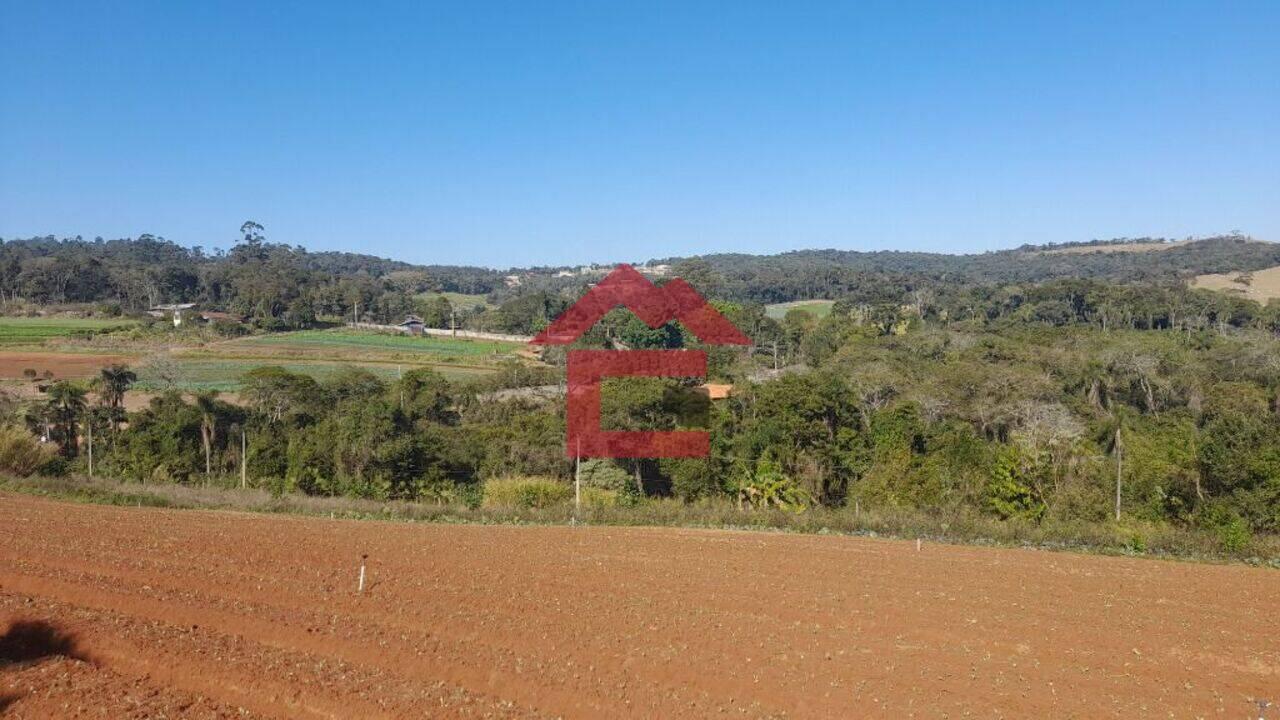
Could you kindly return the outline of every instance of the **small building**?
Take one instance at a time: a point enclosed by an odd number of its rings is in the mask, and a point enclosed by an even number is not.
[[[195,307],[195,303],[183,303],[179,304],[161,304],[153,306],[148,313],[155,317],[163,317],[170,316],[175,327],[181,326],[183,319],[183,313]]]
[[[415,315],[407,315],[405,320],[397,325],[398,328],[407,334],[414,335],[421,335],[425,334],[425,323],[421,318]]]
[[[705,383],[696,388],[699,392],[707,396],[708,399],[713,401],[726,399],[731,395],[733,388],[733,384]]]

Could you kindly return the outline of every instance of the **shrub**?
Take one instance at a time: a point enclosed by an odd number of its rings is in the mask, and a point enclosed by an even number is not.
[[[586,488],[597,488],[615,491],[622,489],[632,482],[631,475],[611,460],[603,459],[585,459],[581,461],[579,470],[582,486]]]
[[[1253,538],[1247,523],[1237,512],[1221,503],[1213,503],[1206,507],[1202,513],[1200,520],[1200,524],[1212,530],[1222,550],[1232,554],[1247,548]]]
[[[483,506],[488,507],[509,507],[529,509],[544,508],[568,502],[573,497],[573,490],[569,485],[551,478],[523,476],[509,477],[489,480],[484,483],[484,495]]]
[[[581,490],[581,499],[583,506],[591,508],[605,508],[616,507],[620,504],[618,499],[619,495],[618,491],[604,489],[593,487],[583,487]]]
[[[987,497],[990,508],[1004,520],[1020,519],[1038,522],[1044,516],[1046,509],[1044,502],[1036,495],[1030,483],[1024,479],[1023,456],[1016,448],[1010,448],[999,455],[991,472],[987,487]]]
[[[739,497],[754,508],[777,508],[796,512],[800,512],[810,505],[812,499],[806,491],[796,485],[795,481],[784,473],[778,463],[771,458],[758,459],[753,473],[744,474],[739,487]]]
[[[50,443],[42,443],[25,429],[10,425],[0,426],[0,471],[24,477],[32,474],[51,463],[57,454],[54,445]]]

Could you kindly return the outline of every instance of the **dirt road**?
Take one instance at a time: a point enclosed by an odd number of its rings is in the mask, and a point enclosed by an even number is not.
[[[853,538],[663,529],[481,527],[336,521],[243,514],[85,506],[0,494],[0,634],[0,656],[26,658],[0,665],[0,715],[16,717],[384,718],[431,717],[697,718],[717,716],[810,718],[1257,717],[1256,697],[1280,702],[1280,573],[1275,570],[965,547]],[[368,554],[368,588],[355,593],[361,554]]]

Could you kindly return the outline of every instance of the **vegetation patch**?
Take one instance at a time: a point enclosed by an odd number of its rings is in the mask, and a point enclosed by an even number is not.
[[[766,306],[766,315],[771,318],[777,320],[783,319],[789,311],[794,309],[806,312],[819,319],[828,316],[831,312],[834,302],[830,300],[806,300],[774,304]]]

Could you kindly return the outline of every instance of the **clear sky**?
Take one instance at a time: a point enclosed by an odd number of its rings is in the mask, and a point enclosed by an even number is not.
[[[430,262],[506,266],[624,260],[722,251],[771,252],[810,247],[977,251],[1034,243],[1145,235],[1184,237],[1237,230],[1280,241],[1280,2],[883,2],[453,2],[40,2],[0,0],[0,238],[49,234],[118,237],[150,232],[187,245],[229,248],[243,219],[259,220],[272,241]]]

